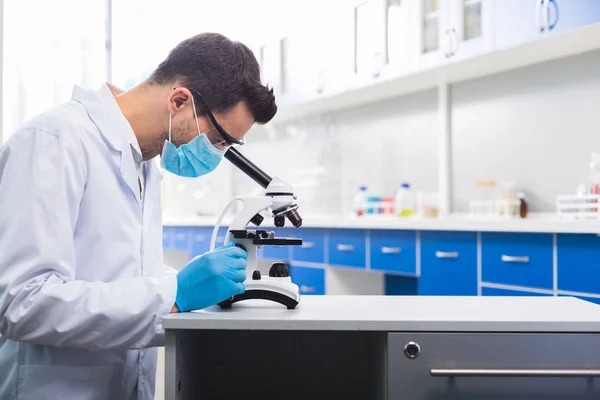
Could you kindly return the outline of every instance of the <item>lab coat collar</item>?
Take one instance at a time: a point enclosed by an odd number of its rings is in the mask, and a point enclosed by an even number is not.
[[[72,98],[83,105],[86,109],[91,120],[98,128],[107,145],[120,154],[120,171],[123,178],[132,192],[140,208],[142,207],[139,191],[138,173],[132,149],[142,155],[133,130],[115,100],[113,92],[119,90],[110,84],[103,84],[98,91],[87,90],[78,86],[74,86]],[[161,181],[162,175],[155,166],[153,170],[147,180],[156,181]]]
[[[108,84],[104,84],[96,91],[88,90],[75,85],[72,96],[73,100],[80,102],[86,109],[91,119],[98,128],[100,132],[110,146],[115,150],[120,151],[129,148],[130,140],[130,135],[134,134],[132,129],[116,102]]]

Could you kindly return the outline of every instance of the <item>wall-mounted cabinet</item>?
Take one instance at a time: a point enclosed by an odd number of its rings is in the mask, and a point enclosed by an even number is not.
[[[590,0],[367,0],[333,1],[320,3],[307,17],[293,16],[288,32],[268,39],[260,52],[266,79],[275,87],[280,107],[277,119],[282,121],[330,111],[438,87],[442,76],[451,84],[600,48],[597,25],[585,31],[576,30],[600,22],[600,1]],[[573,37],[565,39],[565,33]]]
[[[600,2],[596,0],[493,0],[493,14],[491,20],[494,39],[494,49],[499,50],[529,42],[549,36],[600,22]]]

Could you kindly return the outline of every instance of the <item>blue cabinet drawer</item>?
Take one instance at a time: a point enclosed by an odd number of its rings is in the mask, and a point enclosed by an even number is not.
[[[486,282],[553,290],[553,234],[495,233],[482,233],[482,280]]]
[[[189,252],[191,249],[191,243],[193,228],[187,227],[173,227],[173,248],[176,250],[180,250]]]
[[[365,268],[366,262],[366,234],[364,230],[356,229],[332,229],[328,231],[328,256],[329,264],[334,265],[358,268]]]
[[[418,284],[419,288],[419,294],[424,295],[477,295],[478,290],[477,271],[477,233],[471,232],[430,232],[426,231],[421,233],[421,272]]]
[[[291,258],[291,248],[294,246],[272,245],[267,246],[262,246],[262,258],[270,259],[274,260],[289,261]],[[296,237],[301,231],[289,229],[266,229],[269,231],[275,231],[275,237]]]
[[[298,232],[298,237],[302,238],[303,242],[302,246],[292,246],[292,259],[295,261],[318,263],[325,263],[325,233],[324,229],[304,229],[299,231]]]
[[[600,236],[593,234],[560,234],[557,238],[558,284],[558,289],[561,290],[596,294],[600,294]]]
[[[163,249],[165,250],[169,250],[172,248],[173,244],[172,239],[173,241],[173,236],[174,228],[172,227],[163,227]]]
[[[524,291],[505,289],[482,287],[482,295],[485,296],[552,296],[551,294],[539,293]]]
[[[370,270],[400,273],[416,275],[416,231],[388,230],[372,230],[370,233]]]
[[[325,295],[325,269],[316,267],[315,268],[309,267],[301,267],[292,265],[290,269],[290,275],[293,282],[299,286],[302,295]]]
[[[192,258],[205,253],[205,252],[209,251],[212,229],[207,227],[198,227],[200,228],[195,228],[192,234]]]

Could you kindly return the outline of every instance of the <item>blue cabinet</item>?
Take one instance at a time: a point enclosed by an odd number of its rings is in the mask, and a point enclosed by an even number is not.
[[[189,252],[191,249],[191,245],[192,233],[194,228],[188,227],[175,227],[173,235],[173,249],[177,250]]]
[[[405,274],[416,275],[416,231],[384,230],[372,230],[370,233],[370,270],[391,272]]]
[[[170,250],[173,244],[172,243],[173,236],[174,230],[176,228],[170,227],[164,227],[163,230],[163,249],[166,250]]]
[[[299,286],[302,295],[325,295],[325,271],[323,268],[303,267],[291,265],[290,270],[290,275],[293,282]]]
[[[419,281],[419,294],[424,295],[477,295],[478,284],[477,279],[477,234],[472,232],[421,232],[421,273]]]
[[[343,266],[357,268],[365,268],[366,262],[366,234],[364,230],[356,229],[332,229],[328,231],[329,238],[328,243],[328,256],[329,264],[335,266]]]
[[[568,291],[581,292],[595,294],[600,294],[600,236],[593,234],[586,235],[570,234],[560,234],[557,238],[558,278],[558,289]]]
[[[325,262],[325,233],[323,229],[304,229],[298,232],[298,236],[303,239],[303,244],[300,246],[292,246],[292,259],[295,261],[317,263],[321,264]]]
[[[545,289],[553,290],[553,234],[495,233],[482,233],[482,280],[485,282]]]
[[[505,289],[482,287],[482,295],[485,296],[552,296],[551,294],[539,293],[524,291]]]
[[[191,256],[192,258],[205,253],[205,252],[209,251],[212,232],[212,229],[207,227],[199,227],[201,228],[196,228],[192,234],[192,247]]]

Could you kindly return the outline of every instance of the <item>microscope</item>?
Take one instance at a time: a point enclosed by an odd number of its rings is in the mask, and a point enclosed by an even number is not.
[[[242,208],[234,218],[229,227],[225,239],[225,243],[233,243],[247,252],[247,269],[253,273],[248,275],[245,282],[246,289],[244,293],[234,296],[219,303],[220,308],[229,309],[236,302],[249,299],[260,299],[273,301],[283,305],[290,309],[294,309],[300,301],[300,294],[299,287],[290,280],[288,266],[284,263],[276,262],[271,265],[268,276],[263,276],[258,269],[257,251],[260,246],[277,246],[302,245],[302,239],[296,238],[277,238],[272,231],[253,229],[247,229],[248,223],[259,227],[265,218],[260,214],[266,210],[271,212],[276,227],[284,227],[286,219],[296,228],[302,226],[302,219],[297,211],[298,207],[291,185],[278,178],[272,178],[250,161],[234,148],[230,148],[224,155],[231,163],[265,189],[265,196],[236,197],[226,206],[213,230],[210,249],[214,250],[217,233],[223,218],[231,206],[237,201],[242,202]]]

